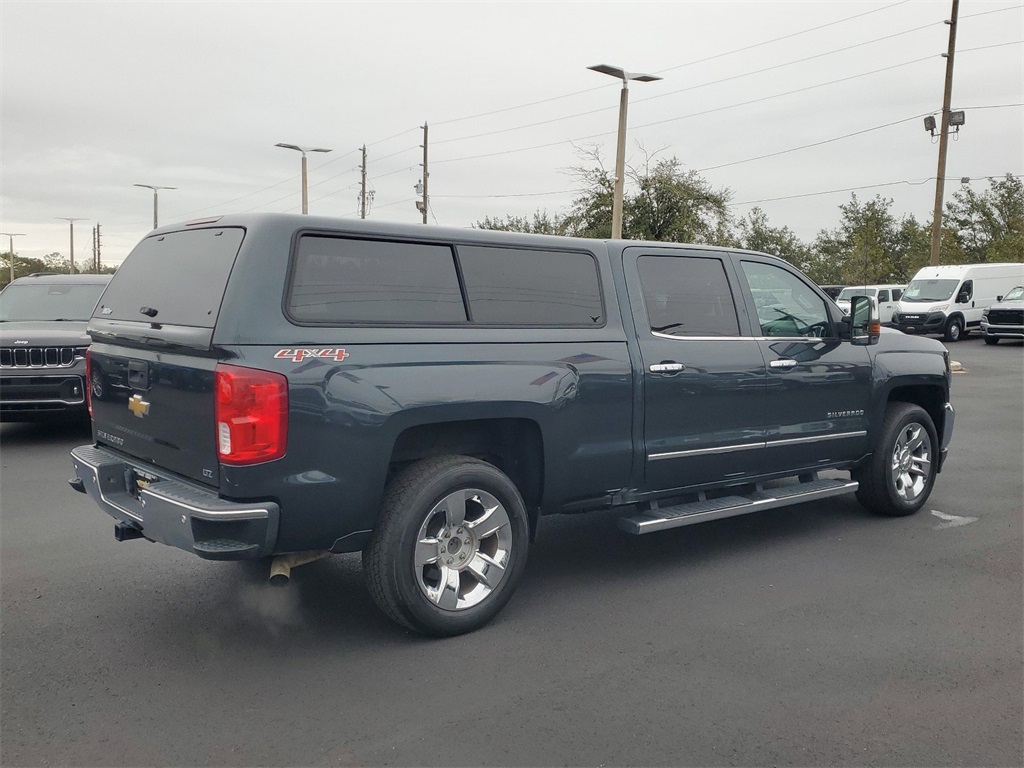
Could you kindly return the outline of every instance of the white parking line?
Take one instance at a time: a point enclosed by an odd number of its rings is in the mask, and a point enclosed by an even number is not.
[[[939,530],[957,527],[969,524],[978,520],[978,517],[957,516],[944,513],[936,510],[932,510],[932,514],[942,520],[946,521],[934,527],[935,530]]]

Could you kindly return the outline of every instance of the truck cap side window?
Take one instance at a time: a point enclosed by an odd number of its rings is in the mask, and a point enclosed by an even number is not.
[[[361,323],[398,323],[441,324],[465,322],[467,318],[451,248],[447,246],[306,235],[300,238],[295,257],[287,308],[290,317],[298,323],[330,324]]]
[[[826,337],[831,335],[831,322],[824,302],[810,286],[786,270],[776,266],[759,262],[742,261],[742,268],[754,301],[762,334],[767,337]]]
[[[597,267],[593,257],[589,253],[459,245],[458,256],[469,300],[473,323],[512,325],[577,326],[603,326],[605,321]]]
[[[672,336],[739,336],[739,328],[734,302],[722,262],[716,258],[695,258],[645,255],[638,258],[638,269],[651,331]]]

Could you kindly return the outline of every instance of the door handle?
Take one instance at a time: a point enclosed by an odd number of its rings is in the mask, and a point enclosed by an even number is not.
[[[655,373],[675,373],[683,371],[685,369],[685,365],[681,363],[668,361],[655,364],[651,364],[649,367],[650,372]]]
[[[787,369],[795,367],[797,365],[797,361],[789,358],[779,359],[770,361],[769,366],[775,369]]]

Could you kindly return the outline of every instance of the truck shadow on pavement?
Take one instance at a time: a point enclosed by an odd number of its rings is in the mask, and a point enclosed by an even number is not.
[[[570,614],[576,601],[599,599],[591,592],[624,588],[677,590],[709,564],[735,559],[741,568],[752,556],[815,539],[826,547],[828,541],[881,522],[864,510],[851,498],[808,504],[643,536],[631,536],[614,527],[619,512],[542,519],[539,539],[534,543],[523,582],[510,606],[481,632],[513,633],[520,620],[534,624],[533,611],[545,616]],[[180,637],[182,625],[225,652],[233,647],[276,657],[284,647],[289,655],[345,654],[372,644],[377,650],[432,642],[391,622],[375,606],[366,589],[358,554],[338,555],[294,569],[290,585],[277,588],[268,584],[264,572],[240,563],[201,563],[179,582],[181,591],[205,595],[201,603],[175,598],[161,607],[150,642],[160,645],[162,636]],[[127,599],[144,601],[144,593]],[[180,588],[164,584],[163,591]]]

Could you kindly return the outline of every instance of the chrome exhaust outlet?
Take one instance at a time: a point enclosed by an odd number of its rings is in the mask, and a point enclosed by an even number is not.
[[[290,553],[277,556],[272,560],[269,579],[271,585],[278,586],[286,586],[290,580],[291,569],[323,558],[333,554],[329,551],[323,550]]]

